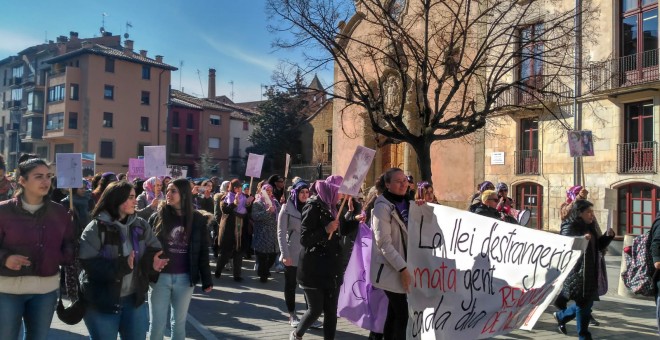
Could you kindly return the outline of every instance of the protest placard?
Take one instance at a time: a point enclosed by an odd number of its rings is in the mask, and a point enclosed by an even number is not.
[[[251,153],[248,154],[248,159],[246,167],[246,171],[245,175],[248,177],[260,178],[264,160],[264,155],[260,155]]]
[[[188,166],[174,165],[167,165],[168,170],[168,174],[172,179],[183,178],[187,177]]]
[[[285,179],[288,178],[288,174],[290,169],[290,163],[291,157],[287,152],[285,159],[285,168],[284,177]]]
[[[370,149],[362,146],[357,146],[355,152],[346,172],[339,189],[339,193],[354,196],[358,196],[360,188],[368,172],[375,155],[375,150]]]
[[[83,173],[83,177],[87,178],[89,176],[94,176],[95,172],[96,172],[95,168],[95,164],[96,154],[92,153],[82,153],[82,161]]]
[[[79,153],[56,153],[56,166],[57,188],[78,188],[82,187],[82,155]]]
[[[144,146],[144,174],[145,178],[164,176],[168,175],[168,171],[166,163],[166,146],[162,145],[157,146]]]
[[[135,178],[137,178],[146,179],[144,173],[144,159],[133,158],[129,158],[129,168],[128,172],[127,177],[129,181],[133,182]]]
[[[531,329],[543,312],[561,290],[563,282],[581,256],[587,244],[585,239],[567,237],[542,231],[531,229],[448,207],[431,204],[419,206],[412,204],[409,211],[407,260],[408,268],[413,277],[411,291],[408,297],[410,314],[408,339],[482,339],[508,333],[516,329]]]

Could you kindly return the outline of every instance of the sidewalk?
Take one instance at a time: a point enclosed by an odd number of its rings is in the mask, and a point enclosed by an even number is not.
[[[260,283],[252,269],[254,262],[246,259],[243,265],[243,273],[244,281],[239,283],[233,281],[229,271],[224,271],[221,279],[214,279],[215,288],[209,295],[205,294],[197,287],[190,307],[187,325],[187,337],[191,339],[261,339],[287,339],[292,329],[289,325],[283,299],[284,275],[276,272],[268,283]],[[650,299],[636,299],[620,297],[617,293],[618,277],[620,266],[620,256],[607,256],[606,260],[610,287],[607,295],[594,305],[594,315],[602,325],[590,328],[594,339],[658,339],[655,317],[655,303]],[[566,339],[577,338],[575,322],[567,324],[569,336],[558,333],[555,322],[551,313],[555,311],[554,307],[549,307],[537,323],[533,331],[517,330],[507,335],[495,337],[495,339]],[[87,339],[87,331],[83,323],[73,326],[64,325],[55,317],[49,339]],[[336,339],[366,339],[369,332],[340,319],[338,324]],[[305,340],[314,339],[322,339],[322,330],[311,330],[305,336]],[[302,293],[299,289],[297,296],[297,309],[302,312],[305,308]]]

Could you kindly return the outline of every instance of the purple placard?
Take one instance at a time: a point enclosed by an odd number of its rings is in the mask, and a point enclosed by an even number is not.
[[[359,194],[360,188],[368,172],[375,155],[375,150],[367,148],[359,145],[356,149],[345,175],[341,185],[339,189],[339,193],[352,196],[356,196]]]
[[[144,174],[144,159],[130,158],[129,161],[129,168],[127,176],[128,180],[132,182],[136,178],[138,178],[145,179]]]

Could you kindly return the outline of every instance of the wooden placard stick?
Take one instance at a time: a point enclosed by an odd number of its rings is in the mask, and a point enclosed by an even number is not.
[[[339,221],[342,209],[346,202],[346,197],[349,197],[346,195],[344,195],[340,206],[338,210],[337,216],[335,217],[335,221]],[[331,232],[328,238],[329,241],[332,237],[334,232],[335,231]],[[338,228],[337,230],[339,230],[339,225]]]

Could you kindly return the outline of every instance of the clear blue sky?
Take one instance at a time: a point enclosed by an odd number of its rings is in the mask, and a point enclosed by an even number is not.
[[[56,1],[44,0],[39,1],[8,1],[2,5],[2,18],[0,22],[0,59],[13,55],[25,48],[64,35],[68,37],[70,31],[79,32],[79,38],[98,36],[105,12],[105,29],[118,36],[126,33],[126,23],[130,22],[132,26],[128,32],[136,50],[148,50],[148,56],[163,55],[165,62],[178,68],[183,60],[183,67],[172,73],[172,88],[179,90],[181,85],[185,92],[200,96],[207,93],[208,68],[217,69],[216,94],[230,96],[231,88],[230,81],[234,82],[234,102],[261,100],[260,84],[270,84],[273,71],[282,59],[298,60],[301,52],[278,51],[272,48],[271,43],[275,36],[267,31],[268,19],[265,12],[265,0],[122,0],[104,1],[82,0],[64,0]],[[332,71],[326,70],[318,75],[323,84],[327,86],[332,80]],[[201,86],[197,71],[201,74]]]

